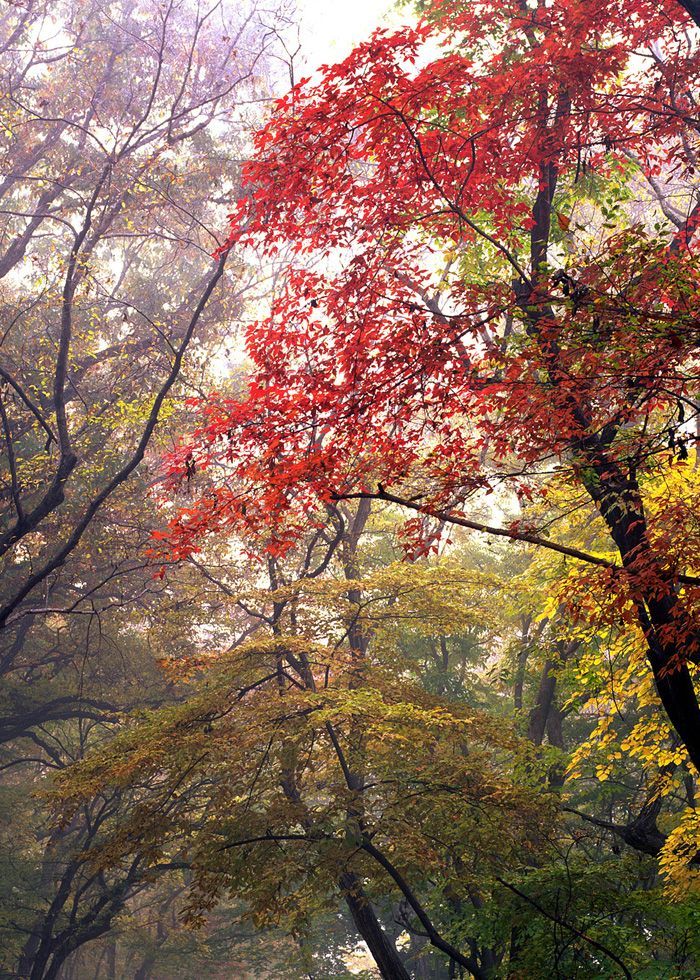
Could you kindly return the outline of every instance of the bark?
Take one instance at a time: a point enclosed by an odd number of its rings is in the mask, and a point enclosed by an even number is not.
[[[677,0],[686,11],[697,25],[700,26],[700,0]]]
[[[659,567],[649,542],[644,508],[634,480],[621,474],[617,464],[599,453],[591,459],[596,480],[585,479],[584,484],[604,519],[617,546],[625,569],[629,571],[638,596],[637,609],[640,625],[646,638],[649,660],[660,699],[675,730],[684,744],[695,767],[700,771],[700,709],[687,661],[697,659],[698,649],[697,629],[690,621],[675,592],[669,574]],[[657,586],[645,588],[642,577],[651,575],[666,587],[661,595]]]
[[[141,965],[135,973],[134,976],[134,980],[148,980],[151,976],[151,972],[156,962],[155,954],[151,953],[144,958]]]
[[[106,976],[107,980],[116,980],[116,968],[117,946],[116,941],[112,941],[109,945],[107,949],[106,965],[107,969]]]
[[[526,665],[532,643],[530,635],[530,629],[532,618],[530,614],[521,616],[521,633],[520,648],[518,652],[517,662],[514,685],[514,706],[517,711],[522,710],[522,699]]]
[[[562,641],[557,641],[556,646],[559,657],[555,660],[547,660],[543,669],[535,704],[530,712],[528,722],[528,738],[536,745],[541,745],[546,731],[549,735],[550,724],[556,741],[550,739],[550,743],[559,747],[563,747],[561,735],[561,719],[558,720],[559,727],[557,731],[557,720],[552,720],[557,713],[554,703],[557,681],[557,670],[575,651],[579,645],[577,641],[566,643]]]
[[[346,872],[340,879],[340,885],[343,890],[346,902],[357,930],[367,945],[384,980],[412,980],[395,947],[383,930],[371,905],[364,894],[355,873]]]

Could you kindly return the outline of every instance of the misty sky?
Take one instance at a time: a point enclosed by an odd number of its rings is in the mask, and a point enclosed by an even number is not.
[[[347,55],[354,44],[368,36],[381,22],[396,23],[402,19],[392,8],[394,0],[326,0],[298,0],[298,8],[301,24],[304,53],[310,67],[338,61]]]

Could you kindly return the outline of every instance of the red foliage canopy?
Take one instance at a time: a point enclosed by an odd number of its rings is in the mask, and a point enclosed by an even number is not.
[[[230,248],[253,247],[285,263],[285,276],[267,317],[247,332],[247,349],[253,365],[247,396],[240,401],[216,396],[197,406],[204,420],[195,434],[169,461],[175,476],[210,467],[211,485],[171,524],[167,536],[173,555],[186,555],[205,534],[236,526],[281,551],[302,531],[309,516],[337,497],[367,493],[404,498],[429,513],[453,514],[472,494],[508,481],[523,496],[539,491],[542,468],[563,467],[600,510],[626,571],[662,700],[696,764],[700,766],[700,714],[688,666],[700,654],[692,591],[679,596],[678,581],[689,559],[679,538],[649,527],[640,483],[670,450],[687,455],[682,419],[695,410],[700,290],[692,242],[700,212],[689,192],[685,212],[668,205],[662,185],[670,180],[689,190],[700,127],[694,93],[700,91],[698,38],[678,0],[539,0],[433,3],[418,27],[377,33],[340,64],[323,69],[320,81],[304,80],[278,104],[245,171],[248,191],[231,216]],[[649,182],[647,206],[624,203],[632,167]],[[226,479],[216,480],[218,462],[226,462]],[[532,540],[514,525],[507,533]]]

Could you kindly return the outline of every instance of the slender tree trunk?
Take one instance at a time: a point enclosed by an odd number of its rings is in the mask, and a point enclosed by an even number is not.
[[[404,966],[393,942],[383,930],[370,903],[364,894],[359,878],[352,872],[346,872],[341,876],[340,884],[355,925],[368,947],[383,978],[387,980],[410,980],[410,975]],[[347,763],[343,766],[348,787],[355,796],[348,807],[348,822],[362,828],[364,817],[362,793],[364,782],[364,732],[362,723],[357,718],[351,718],[348,736]],[[371,501],[361,500],[348,535],[343,542],[343,561],[345,577],[352,582],[358,581],[357,546],[370,513]],[[362,685],[362,668],[369,641],[356,619],[352,616],[347,629],[348,643],[353,664],[353,672],[349,682],[350,689]],[[361,588],[353,587],[348,590],[347,598],[359,610],[361,603]],[[342,753],[333,732],[331,736],[337,752]]]
[[[541,676],[535,704],[530,712],[528,722],[528,738],[536,745],[542,745],[545,733],[549,734],[550,722],[556,742],[552,742],[550,737],[550,743],[559,747],[564,747],[561,743],[561,728],[557,735],[556,722],[552,722],[552,718],[557,711],[554,701],[556,692],[558,667],[564,664],[579,646],[578,641],[569,642],[557,641],[556,646],[558,657],[555,661],[548,659],[545,663]]]
[[[530,635],[530,630],[532,619],[531,614],[521,615],[521,631],[520,648],[518,652],[513,695],[515,709],[519,711],[522,709],[522,700],[526,666],[532,642]]]
[[[116,941],[113,941],[108,944],[106,962],[107,967],[106,976],[107,980],[117,980],[116,973],[116,962],[117,946]]]

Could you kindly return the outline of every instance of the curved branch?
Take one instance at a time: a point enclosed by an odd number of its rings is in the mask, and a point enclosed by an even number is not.
[[[32,575],[0,611],[0,629],[6,624],[9,618],[28,594],[54,571],[62,566],[81,540],[84,533],[98,511],[115,490],[126,481],[143,459],[160,417],[162,405],[179,375],[184,357],[197,325],[211,295],[223,274],[229,250],[220,254],[216,267],[192,315],[167,377],[159,389],[137,445],[132,455],[90,502],[68,538],[51,559]]]
[[[453,512],[440,510],[413,500],[397,496],[382,488],[375,492],[360,492],[334,495],[335,499],[377,499],[396,504],[445,522],[490,535],[503,537],[535,545],[584,562],[616,570],[623,571],[622,567],[609,559],[551,541],[532,533],[519,531],[514,528],[505,528],[493,526],[471,520]],[[700,577],[680,574],[676,578],[683,584],[700,585]]]
[[[439,949],[454,961],[468,969],[476,980],[487,980],[487,976],[473,957],[466,956],[453,946],[437,932],[430,918],[406,881],[398,870],[386,856],[366,838],[361,844],[361,849],[374,858],[384,869],[396,884],[422,925],[432,945]]]
[[[605,946],[592,938],[561,918],[550,913],[535,900],[510,883],[496,876],[496,881],[525,901],[545,917],[566,929],[574,935],[602,953],[619,966],[627,980],[633,980],[632,975],[619,957]]]

